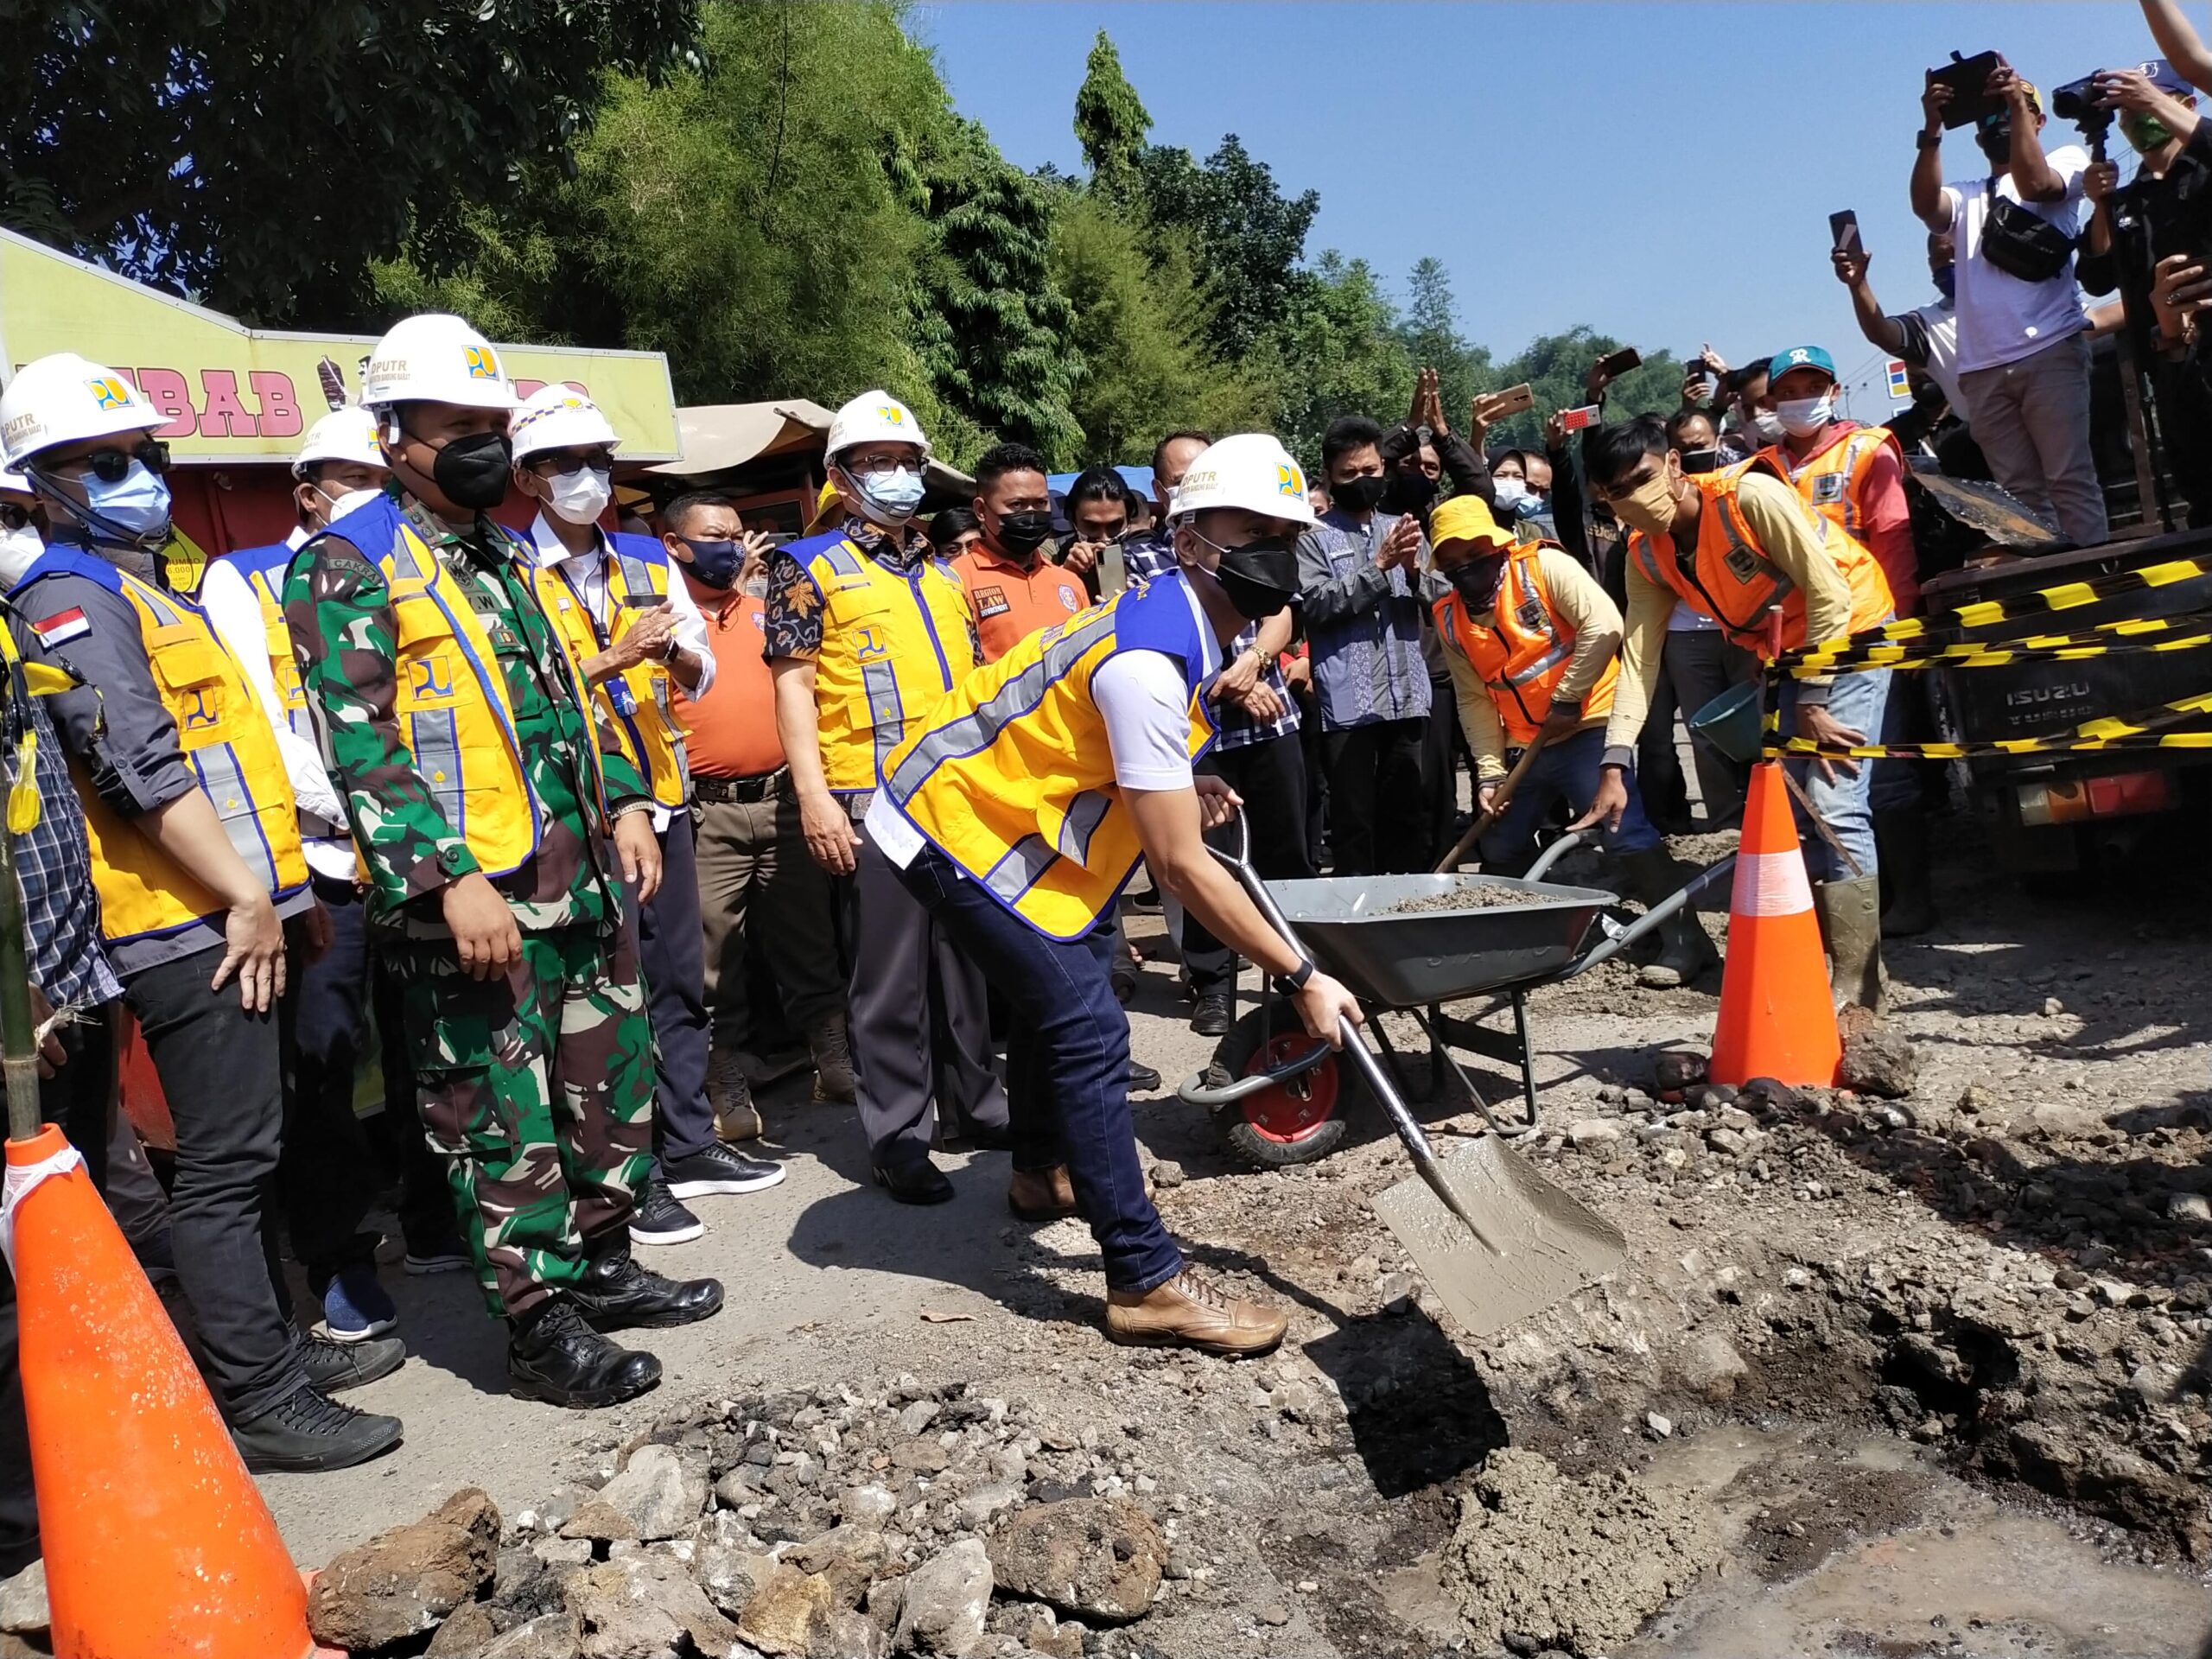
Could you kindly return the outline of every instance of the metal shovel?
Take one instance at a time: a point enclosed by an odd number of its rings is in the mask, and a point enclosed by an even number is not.
[[[1349,1018],[1338,1027],[1344,1050],[1385,1111],[1411,1157],[1419,1178],[1400,1181],[1375,1199],[1377,1213],[1466,1332],[1484,1338],[1564,1299],[1621,1264],[1626,1241],[1620,1230],[1542,1177],[1494,1130],[1465,1144],[1447,1160],[1440,1158],[1383,1067]],[[1212,849],[1234,872],[1270,926],[1303,957],[1304,946],[1248,861],[1249,839],[1240,818],[1238,854]]]

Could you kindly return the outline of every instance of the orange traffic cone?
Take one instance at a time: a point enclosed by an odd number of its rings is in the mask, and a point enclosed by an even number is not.
[[[312,1651],[302,1581],[205,1387],[169,1319],[81,1166],[38,1182],[10,1205],[17,1287],[20,1361],[43,1546],[54,1649],[60,1659],[302,1659]],[[32,1139],[5,1143],[11,1186],[67,1148],[60,1129],[48,1124]]]
[[[1831,1086],[1836,1079],[1841,1051],[1820,928],[1780,762],[1769,760],[1753,768],[1733,883],[1722,995],[1709,1072],[1712,1081],[1738,1086],[1761,1076],[1794,1085]]]

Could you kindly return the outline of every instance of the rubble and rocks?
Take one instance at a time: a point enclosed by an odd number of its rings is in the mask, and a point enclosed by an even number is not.
[[[1907,1038],[1891,1027],[1868,1023],[1854,1029],[1844,1045],[1838,1080],[1844,1088],[1887,1099],[1903,1099],[1913,1094],[1921,1063],[1917,1052]]]
[[[1011,1592],[1048,1604],[1060,1612],[1093,1620],[1122,1622],[1140,1618],[1148,1611],[1166,1567],[1167,1547],[1158,1524],[1138,1505],[1124,1499],[1076,1499],[1040,1506],[1023,1512],[992,1542],[991,1557],[1000,1583]]]
[[[994,1587],[994,1566],[982,1541],[970,1537],[948,1547],[918,1566],[904,1580],[893,1645],[899,1652],[944,1656],[963,1659],[981,1643]]]
[[[500,1514],[485,1492],[469,1487],[454,1494],[439,1510],[420,1521],[387,1532],[334,1559],[316,1578],[308,1597],[309,1626],[317,1641],[326,1647],[373,1652],[434,1630],[461,1605],[474,1599],[493,1579],[501,1529]]]
[[[16,1635],[36,1635],[48,1629],[50,1615],[43,1561],[35,1561],[0,1584],[0,1632]]]
[[[1447,1550],[1447,1574],[1470,1633],[1476,1640],[1529,1654],[1550,1648],[1580,1655],[1599,1655],[1632,1637],[1643,1621],[1721,1558],[1719,1518],[1702,1500],[1643,1484],[1624,1468],[1579,1479],[1565,1475],[1550,1459],[1533,1452],[1505,1448],[1491,1453],[1461,1504],[1461,1521]]]

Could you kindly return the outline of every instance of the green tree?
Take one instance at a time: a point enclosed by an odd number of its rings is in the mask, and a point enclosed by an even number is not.
[[[1478,391],[1491,389],[1493,378],[1489,349],[1467,340],[1459,331],[1458,311],[1447,269],[1433,257],[1425,257],[1414,266],[1408,286],[1408,302],[1399,333],[1414,366],[1434,368],[1438,372],[1440,397],[1454,430],[1465,432],[1472,399]]]
[[[1282,196],[1268,166],[1250,157],[1236,136],[1231,133],[1202,166],[1181,148],[1154,146],[1142,152],[1140,168],[1147,210],[1157,226],[1186,233],[1214,312],[1208,335],[1217,350],[1234,361],[1255,351],[1300,302],[1313,278],[1301,267],[1305,238],[1319,206],[1319,194],[1308,189],[1294,199]]]
[[[1292,451],[1318,472],[1320,438],[1328,423],[1344,414],[1365,414],[1392,423],[1409,404],[1415,365],[1408,353],[1395,308],[1370,267],[1363,259],[1344,260],[1336,250],[1327,250],[1318,259],[1295,310],[1276,337],[1268,341],[1263,356],[1275,391],[1275,430]]]
[[[1073,129],[1079,140],[1096,188],[1112,200],[1127,204],[1139,188],[1139,167],[1153,120],[1123,72],[1117,51],[1107,32],[1099,30],[1087,60],[1085,78],[1077,93]]]
[[[1255,383],[1214,356],[1206,338],[1211,313],[1187,254],[1173,238],[1148,251],[1147,233],[1096,194],[1070,194],[1056,213],[1052,248],[1054,280],[1073,307],[1073,342],[1086,364],[1073,406],[1084,435],[1077,460],[1083,464],[1144,464],[1160,435],[1181,427],[1224,432],[1263,424],[1270,415],[1271,387]]]
[[[1541,442],[1545,421],[1553,411],[1581,406],[1586,401],[1586,378],[1597,359],[1620,348],[1620,342],[1582,325],[1562,334],[1540,336],[1497,371],[1498,385],[1530,384],[1535,397],[1534,407],[1493,429],[1488,441],[1491,445],[1532,446]],[[1641,366],[1611,385],[1606,394],[1606,418],[1616,421],[1649,412],[1671,413],[1678,407],[1685,367],[1663,350],[1645,359]]]
[[[697,0],[205,0],[151,10],[98,3],[10,8],[10,49],[0,60],[0,220],[119,271],[263,323],[357,321],[368,295],[368,268],[413,236],[418,256],[467,251],[476,240],[461,218],[474,205],[514,200],[533,168],[564,167],[589,128],[604,71],[659,76],[696,59]]]
[[[1046,188],[1004,161],[978,124],[956,117],[947,141],[923,164],[936,247],[924,265],[918,296],[922,359],[943,402],[983,431],[1033,446],[1055,465],[1073,456],[1084,436],[1069,404],[1084,361],[1071,342],[1074,314],[1053,280],[1051,259],[1051,197]]]

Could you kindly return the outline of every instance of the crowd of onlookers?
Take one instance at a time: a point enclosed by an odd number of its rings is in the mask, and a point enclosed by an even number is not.
[[[607,1335],[713,1316],[721,1285],[662,1277],[631,1252],[701,1236],[696,1203],[773,1187],[756,1090],[807,1071],[816,1101],[855,1105],[875,1182],[902,1203],[950,1197],[934,1148],[1013,1147],[1029,1080],[994,1065],[1001,1003],[864,831],[884,762],[923,711],[1037,633],[1178,568],[1177,488],[1217,434],[1162,432],[1143,489],[1100,467],[1056,489],[1042,456],[1016,442],[986,450],[957,503],[926,512],[932,454],[912,410],[875,391],[838,410],[805,533],[779,541],[711,490],[659,500],[647,522],[613,512],[619,435],[588,398],[556,386],[517,404],[492,346],[457,318],[405,321],[371,355],[361,402],[315,425],[296,460],[294,534],[191,573],[173,565],[160,416],[114,371],[64,353],[24,367],[0,397],[0,576],[23,651],[81,683],[9,709],[4,752],[34,758],[44,814],[14,840],[41,1017],[44,1107],[81,1154],[153,1272],[175,1280],[214,1391],[255,1468],[342,1467],[396,1445],[400,1425],[330,1398],[401,1363],[400,1315],[365,1218],[382,1187],[398,1187],[406,1272],[473,1269],[507,1332],[513,1386],[559,1405],[604,1405],[652,1386],[658,1362]],[[1516,874],[1553,830],[1589,829],[1627,893],[1656,904],[1684,878],[1663,837],[1736,821],[1746,766],[1689,728],[1786,651],[1914,614],[1926,576],[1909,486],[1916,470],[1992,479],[2064,543],[2098,544],[2146,446],[2153,498],[2212,523],[2204,311],[2212,302],[2212,141],[2190,88],[2212,86],[2212,58],[2168,0],[2143,0],[2163,60],[2043,92],[1995,57],[1974,83],[1930,73],[1910,182],[1936,297],[1885,311],[1855,226],[1839,224],[1833,260],[1866,343],[1910,366],[1913,400],[1885,425],[1846,419],[1836,353],[1815,340],[1733,367],[1708,349],[1670,414],[1605,422],[1609,361],[1584,386],[1598,421],[1551,413],[1541,446],[1494,444],[1510,393],[1449,411],[1425,368],[1402,419],[1344,416],[1320,439],[1292,606],[1248,624],[1201,693],[1211,739],[1197,765],[1241,798],[1253,866],[1269,881],[1427,871],[1451,854]],[[1880,939],[1932,925],[1926,768],[1821,758],[1798,766],[1806,852],[1839,998],[1879,1007]],[[1783,732],[1832,747],[1925,736],[1929,715],[1913,683],[1883,671],[1790,677],[1776,694]],[[1161,890],[1166,938],[1195,1032],[1225,1036],[1239,1016],[1236,957]],[[167,1099],[176,1141],[158,1185],[114,1099],[126,1007]],[[1649,984],[1688,984],[1717,959],[1687,912],[1639,969]],[[1019,1161],[1008,1201],[1027,1220],[1075,1212],[1064,1173],[1033,1179]],[[21,1481],[0,1495],[0,1568],[35,1539]],[[0,1399],[0,1463],[23,1471],[21,1409]],[[1116,926],[1111,983],[1128,1001],[1141,963]],[[376,1060],[384,1112],[355,1116],[356,1077]],[[2128,183],[2101,150],[2111,127],[2139,157]],[[2120,351],[2126,396],[2100,395],[2105,352]],[[1952,122],[1972,127],[1973,164],[1946,161]],[[279,1226],[308,1288],[296,1309]],[[2099,149],[2050,142],[2060,115]]]

